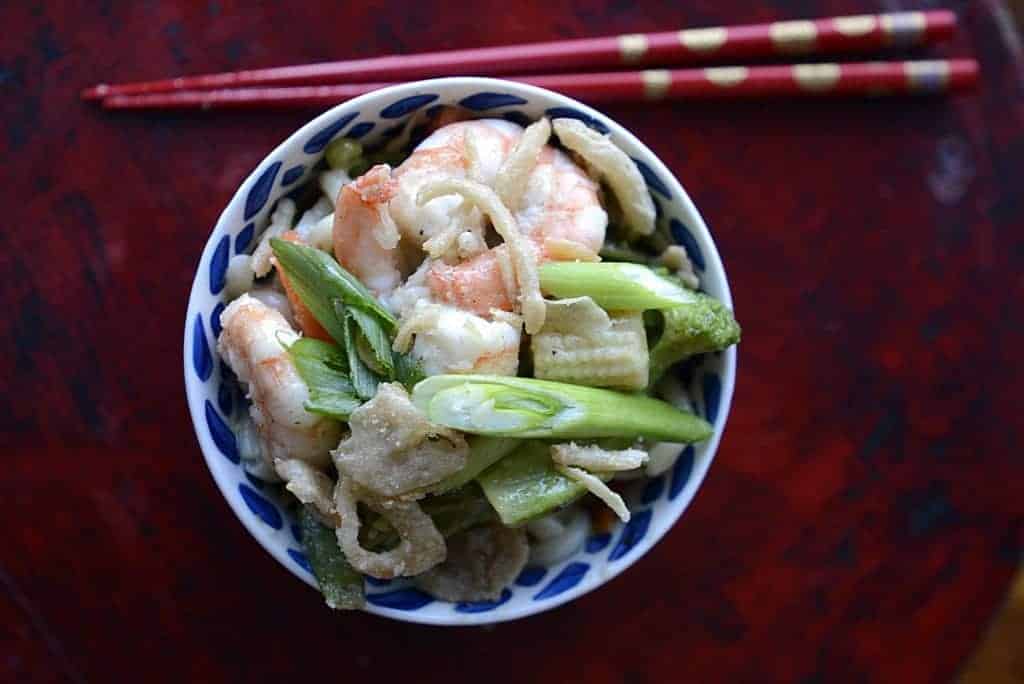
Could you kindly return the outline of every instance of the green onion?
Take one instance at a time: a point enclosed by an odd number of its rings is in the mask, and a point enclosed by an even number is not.
[[[522,447],[487,470],[477,478],[489,502],[498,513],[502,523],[506,525],[516,525],[531,519],[542,516],[577,499],[588,491],[583,485],[567,478],[555,470],[549,451],[549,445],[539,442],[524,442]]]
[[[411,391],[415,385],[426,377],[420,364],[408,354],[401,354],[397,353],[394,355],[395,361],[395,380],[399,382]]]
[[[607,437],[642,437],[664,441],[689,443],[708,439],[713,430],[706,421],[677,409],[665,402],[639,395],[628,395],[609,390],[534,379],[479,375],[440,375],[428,378],[416,385],[412,394],[413,403],[425,412],[430,422],[469,433],[505,437],[551,439],[581,439]]]
[[[349,366],[344,352],[336,345],[311,338],[300,338],[288,347],[288,353],[300,376],[309,389],[309,397],[304,406],[307,411],[344,421],[361,402],[355,395],[355,390],[347,374]]]
[[[299,297],[326,330],[344,350],[348,358],[349,378],[357,396],[364,399],[373,398],[378,382],[375,371],[388,380],[396,379],[410,388],[423,377],[422,371],[414,361],[406,356],[394,353],[391,348],[392,337],[397,329],[397,321],[354,276],[350,274],[329,255],[307,246],[274,239],[271,244],[279,263]],[[372,355],[367,357],[373,367],[369,368],[358,352],[362,342]]]
[[[724,349],[740,341],[741,330],[732,313],[726,306],[713,298],[701,293],[694,293],[696,299],[693,303],[662,311],[664,320],[662,333],[650,351],[650,376],[651,384],[657,381],[671,365],[689,356]]]
[[[333,140],[326,148],[325,157],[328,164],[332,169],[340,169],[349,172],[365,162],[363,148],[360,142],[353,139],[344,137]]]
[[[596,263],[574,262],[548,262],[539,267],[540,288],[545,294],[558,298],[591,297],[598,305],[607,310],[633,310],[664,309],[695,302],[694,293],[673,280],[660,276],[649,268],[638,264],[603,262]]]
[[[370,349],[373,353],[373,357],[383,374],[388,377],[393,377],[395,369],[394,357],[391,347],[391,340],[381,325],[377,318],[355,307],[348,307],[347,312],[362,334]]]
[[[371,399],[376,393],[378,385],[378,380],[374,373],[368,368],[359,354],[355,338],[355,324],[352,320],[350,311],[338,300],[334,300],[334,308],[336,317],[341,321],[343,346],[346,350],[351,382],[357,396],[365,400]]]
[[[446,538],[470,528],[494,520],[495,514],[488,501],[482,494],[479,487],[474,484],[443,495],[429,497],[420,501],[421,507],[433,520],[439,532]],[[372,511],[368,511],[362,516],[363,524],[359,535],[364,548],[374,551],[380,551],[392,548],[399,542],[399,537],[390,524],[384,517]]]
[[[271,240],[271,245],[278,263],[298,292],[301,299],[325,329],[340,343],[341,330],[332,305],[333,300],[338,299],[347,307],[355,308],[374,316],[389,335],[397,330],[397,321],[375,298],[361,282],[349,273],[329,255],[317,249],[275,238]]]
[[[358,609],[364,607],[364,588],[363,577],[349,565],[340,548],[334,530],[321,524],[309,506],[303,506],[299,514],[302,543],[307,558],[328,606],[334,609]]]
[[[457,489],[474,479],[485,470],[518,448],[524,443],[519,440],[499,437],[475,436],[469,440],[469,453],[466,465],[461,470],[446,478],[430,489],[438,494]]]

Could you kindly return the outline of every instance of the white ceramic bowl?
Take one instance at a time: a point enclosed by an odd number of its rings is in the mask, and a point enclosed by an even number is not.
[[[198,441],[211,473],[228,504],[254,538],[289,571],[311,586],[316,586],[297,537],[297,528],[272,488],[246,474],[241,467],[231,423],[242,409],[239,392],[232,386],[214,349],[224,303],[224,276],[230,255],[252,249],[277,200],[307,181],[328,142],[339,135],[357,137],[370,144],[396,134],[408,117],[439,105],[460,105],[483,117],[502,117],[521,122],[538,118],[570,116],[611,135],[612,140],[638,162],[663,220],[677,242],[685,247],[699,274],[702,290],[733,307],[723,266],[705,223],[677,179],[652,152],[623,127],[592,108],[554,92],[502,80],[460,77],[421,81],[382,89],[336,106],[299,129],[273,150],[241,185],[221,215],[201,255],[188,304],[184,338],[184,372],[187,399]],[[736,349],[730,348],[682,371],[681,379],[689,390],[695,410],[714,424],[714,435],[704,443],[684,449],[673,470],[637,486],[626,496],[633,518],[608,534],[592,535],[576,556],[550,567],[531,566],[493,603],[453,604],[435,600],[400,582],[367,582],[368,612],[404,621],[444,625],[484,624],[519,618],[556,607],[604,584],[641,558],[681,516],[703,480],[722,435],[734,387]]]

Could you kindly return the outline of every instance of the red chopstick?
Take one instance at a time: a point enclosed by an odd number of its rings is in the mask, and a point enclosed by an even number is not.
[[[908,61],[717,67],[670,70],[653,69],[644,71],[518,76],[510,79],[557,91],[590,102],[628,101],[673,99],[715,99],[761,97],[833,96],[876,96],[960,92],[974,87],[977,83],[978,63],[971,59]],[[328,106],[391,84],[376,83],[324,86],[270,87],[109,96],[102,101],[107,109],[142,109],[295,108]]]
[[[850,16],[682,30],[403,55],[201,75],[162,80],[91,87],[82,92],[83,99],[100,99],[115,95],[136,95],[193,90],[213,90],[264,85],[315,85],[383,81],[404,81],[439,76],[558,72],[628,66],[679,65],[731,59],[747,59],[776,56],[841,54],[926,44],[950,38],[956,25],[955,13],[945,10]]]

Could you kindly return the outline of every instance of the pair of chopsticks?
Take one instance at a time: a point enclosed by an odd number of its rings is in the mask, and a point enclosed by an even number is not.
[[[544,73],[570,70],[695,64],[731,60],[852,54],[929,45],[950,38],[956,26],[956,14],[945,10],[864,15],[707,28],[403,55],[202,75],[154,81],[95,86],[82,92],[83,100],[99,100],[106,109],[247,108],[286,108],[327,106],[398,82],[430,77],[464,75],[495,76],[543,87],[591,102],[693,98],[699,99],[825,95],[884,95],[955,92],[971,88],[977,83],[978,65],[973,59],[964,59],[741,66],[576,73]]]

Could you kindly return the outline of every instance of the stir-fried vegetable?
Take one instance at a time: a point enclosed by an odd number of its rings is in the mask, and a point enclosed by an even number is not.
[[[288,347],[288,353],[300,376],[309,389],[309,399],[305,404],[305,410],[341,420],[347,420],[350,413],[361,403],[348,376],[349,364],[343,351],[336,345],[309,338],[300,338]]]
[[[517,449],[523,443],[518,440],[500,437],[492,437],[480,435],[473,438],[469,441],[470,450],[466,465],[458,472],[444,479],[432,488],[435,493],[439,494],[457,489],[471,481],[489,467]]]
[[[527,378],[477,375],[440,375],[428,378],[415,386],[412,396],[413,403],[426,413],[431,422],[473,434],[526,438],[561,438],[638,437],[677,442],[698,442],[709,437],[713,430],[707,422],[691,414],[680,411],[665,402],[643,396],[622,394],[614,391]]]
[[[329,255],[319,250],[300,244],[274,239],[271,243],[274,255],[293,283],[300,283],[307,292],[302,297],[303,301],[322,325],[339,341],[341,332],[332,302],[339,299],[346,307],[355,308],[373,316],[388,334],[393,334],[398,326],[395,318],[381,305],[367,288]]]
[[[531,340],[534,374],[537,378],[597,387],[606,387],[627,390],[643,390],[648,382],[648,346],[641,313],[632,311],[605,318],[607,327],[566,326],[566,330],[549,330],[547,325]]]
[[[568,504],[586,493],[586,487],[557,472],[550,456],[548,445],[540,442],[525,442],[516,452],[504,458],[480,475],[477,479],[491,505],[497,512],[503,524],[515,525],[546,514],[555,509]]]
[[[334,530],[321,524],[310,506],[303,506],[299,514],[303,548],[328,606],[334,609],[358,609],[364,606],[364,590],[363,577],[349,565],[339,547]]]
[[[422,377],[414,361],[391,352],[391,341],[397,329],[397,321],[360,281],[349,273],[329,255],[319,250],[292,242],[274,239],[271,244],[280,267],[288,277],[290,285],[313,315],[346,354],[350,381],[356,397],[366,400],[374,395],[378,382],[374,369],[387,380],[397,380],[410,387]],[[372,359],[364,359],[359,352],[361,342],[369,351]],[[367,364],[367,360],[372,360],[373,370]]]
[[[559,298],[591,297],[598,305],[607,310],[641,311],[651,309],[665,309],[694,302],[695,294],[676,281],[659,275],[649,268],[639,264],[620,262],[547,262],[538,268],[541,289],[544,294]]]
[[[652,348],[650,356],[650,377],[652,384],[673,364],[688,356],[724,349],[739,342],[741,330],[731,311],[720,302],[702,293],[694,293],[695,302],[663,311],[664,322],[662,334]]]

